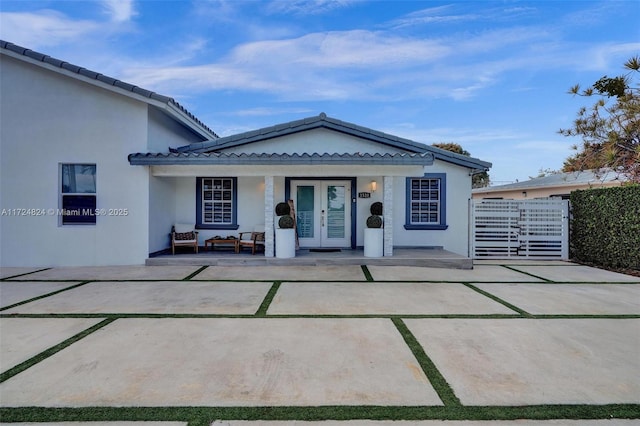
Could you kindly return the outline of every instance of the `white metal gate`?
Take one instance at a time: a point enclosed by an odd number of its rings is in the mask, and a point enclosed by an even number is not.
[[[474,259],[491,258],[509,259],[516,258],[557,259],[568,260],[569,232],[569,200],[542,199],[530,200],[471,200],[470,213],[471,255]]]

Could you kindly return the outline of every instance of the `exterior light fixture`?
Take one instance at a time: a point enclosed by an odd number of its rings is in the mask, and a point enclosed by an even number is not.
[[[374,180],[372,180],[371,183],[371,191],[374,192],[377,190],[377,182]]]

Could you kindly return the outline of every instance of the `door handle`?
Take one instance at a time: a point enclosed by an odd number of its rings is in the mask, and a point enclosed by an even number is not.
[[[323,210],[321,210],[321,227],[324,227],[325,211]]]

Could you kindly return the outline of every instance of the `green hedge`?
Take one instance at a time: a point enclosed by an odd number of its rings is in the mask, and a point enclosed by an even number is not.
[[[573,191],[570,196],[573,218],[571,222],[570,250],[572,259],[582,262],[591,263],[606,267],[640,269],[640,185],[630,185],[619,187]]]

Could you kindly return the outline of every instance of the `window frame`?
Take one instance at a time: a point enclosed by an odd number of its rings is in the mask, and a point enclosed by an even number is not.
[[[83,162],[81,163],[59,163],[58,169],[59,173],[58,186],[58,222],[59,226],[95,226],[97,223],[97,216],[96,212],[97,206],[97,163]],[[94,168],[93,178],[94,180],[94,192],[65,192],[64,185],[64,169],[69,166],[90,166]],[[86,200],[93,199],[86,205],[72,205],[78,208],[69,208],[69,206],[65,201],[66,197]],[[78,211],[78,214],[64,214],[69,211]],[[86,215],[87,210],[91,211],[91,214]]]
[[[230,230],[236,230],[240,227],[237,222],[237,208],[238,198],[237,177],[213,177],[205,176],[205,177],[196,177],[196,229],[207,229]],[[203,211],[204,203],[208,200],[204,200],[203,184],[204,180],[217,180],[215,179],[230,180],[232,185],[231,204],[231,223],[204,223]]]
[[[404,228],[408,230],[444,230],[448,229],[446,211],[446,173],[426,173],[421,177],[406,177],[405,222]],[[413,180],[439,180],[439,219],[438,223],[412,223],[411,219],[412,209],[412,203],[411,188]]]

